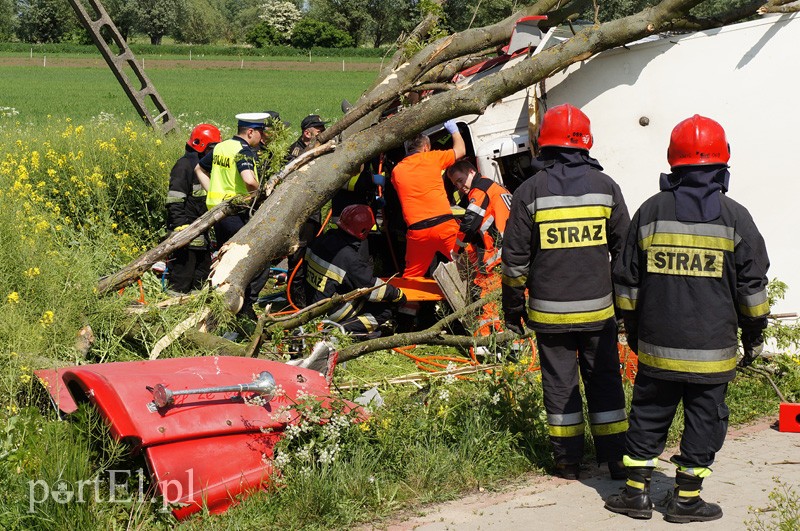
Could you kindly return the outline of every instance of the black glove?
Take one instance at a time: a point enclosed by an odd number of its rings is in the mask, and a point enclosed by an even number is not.
[[[404,292],[400,291],[400,297],[394,302],[400,306],[404,305],[407,301],[407,297]]]
[[[743,330],[741,339],[744,352],[743,356],[739,362],[739,367],[746,367],[752,364],[754,360],[760,356],[763,351],[763,339],[762,330],[757,330],[753,331]]]
[[[523,312],[513,312],[505,315],[505,325],[508,330],[515,333],[519,335],[523,335],[526,333],[524,324],[526,317]]]

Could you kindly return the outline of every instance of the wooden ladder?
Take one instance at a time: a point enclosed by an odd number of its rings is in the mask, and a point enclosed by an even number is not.
[[[177,122],[166,106],[154,86],[138,63],[129,47],[99,0],[73,0],[69,0],[83,26],[89,31],[93,40],[132,103],[143,120],[155,129],[168,133],[177,127]],[[94,13],[87,10],[87,3]]]

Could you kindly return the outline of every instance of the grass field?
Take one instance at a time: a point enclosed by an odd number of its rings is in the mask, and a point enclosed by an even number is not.
[[[344,97],[354,102],[376,76],[379,64],[357,58],[345,61],[345,71],[341,71],[341,58],[335,62],[267,61],[216,57],[212,60],[145,59],[145,71],[169,109],[181,122],[185,129],[204,121],[232,127],[236,113],[275,110],[297,130],[302,117],[315,112],[332,121],[341,116],[340,103]],[[103,113],[118,115],[124,120],[139,120],[133,107],[114,76],[101,58],[48,57],[46,67],[42,56],[32,58],[7,53],[0,56],[0,108],[12,109],[3,112],[22,124],[39,124],[50,118],[69,118],[78,123],[87,122]]]

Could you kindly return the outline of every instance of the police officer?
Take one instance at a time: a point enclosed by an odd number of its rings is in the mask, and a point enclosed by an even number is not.
[[[662,451],[679,402],[683,402],[685,425],[679,453],[670,460],[677,466],[674,494],[667,507],[665,520],[680,523],[721,519],[721,508],[700,498],[701,485],[725,439],[729,413],[725,401],[727,385],[736,375],[737,326],[741,328],[746,365],[760,352],[769,311],[766,287],[769,262],[764,241],[746,208],[724,195],[728,188],[730,150],[722,125],[698,114],[679,123],[672,131],[667,157],[673,173],[661,175],[659,193],[648,199],[634,215],[621,258],[615,263],[614,276],[618,306],[622,309],[630,346],[638,353],[639,370],[635,381],[624,459],[628,477],[625,489],[606,500],[606,509],[636,518],[649,519],[653,512],[649,494],[652,471]]]
[[[331,313],[328,318],[341,324],[346,332],[371,337],[380,337],[379,327],[391,319],[394,306],[405,303],[405,296],[401,290],[375,277],[372,266],[359,249],[376,221],[370,207],[363,204],[347,206],[339,217],[338,228],[330,230],[310,244],[305,254],[308,303],[314,303],[337,294],[344,294],[359,288],[379,286],[368,297],[344,303]]]
[[[221,135],[218,128],[209,124],[199,124],[192,131],[185,148],[185,153],[175,164],[170,173],[169,188],[166,201],[167,215],[167,229],[171,231],[182,231],[207,211],[206,202],[206,192],[194,174],[194,169],[202,156],[211,151],[215,145],[221,141]],[[170,272],[169,279],[170,288],[181,293],[187,293],[193,289],[200,289],[208,276],[211,262],[209,234],[205,233],[195,238],[188,246],[177,250],[173,253],[169,263]]]
[[[578,379],[579,370],[585,387],[591,429],[598,463],[607,462],[613,478],[625,478],[621,462],[627,423],[617,347],[617,332],[609,260],[613,263],[620,253],[629,222],[629,215],[619,187],[588,154],[593,143],[588,116],[572,105],[566,104],[547,110],[537,140],[549,163],[543,169],[525,181],[514,193],[502,251],[502,303],[507,328],[521,334],[525,322],[536,332],[549,434],[553,449],[556,475],[569,479],[578,479],[584,444],[584,417]],[[526,313],[524,296],[526,286],[530,293]]]
[[[259,188],[258,165],[258,150],[263,140],[265,124],[268,115],[264,113],[244,113],[236,116],[238,123],[237,134],[230,139],[216,145],[213,151],[201,158],[194,172],[202,182],[206,180],[208,188],[206,203],[208,208],[212,208],[227,199],[253,191]],[[220,248],[242,228],[249,219],[248,212],[225,217],[215,225],[217,243]],[[268,269],[264,269],[252,280],[245,291],[243,306],[239,313],[251,318],[255,318],[253,306],[268,277]]]
[[[289,147],[286,159],[286,163],[290,162],[302,154],[309,145],[313,144],[318,134],[325,131],[325,127],[328,122],[322,120],[319,115],[313,114],[305,117],[301,122],[301,136]]]

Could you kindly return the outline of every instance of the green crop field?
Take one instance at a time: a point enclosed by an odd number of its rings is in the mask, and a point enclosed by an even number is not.
[[[216,58],[212,60],[171,60],[145,59],[145,71],[171,112],[178,118],[185,129],[199,122],[207,121],[225,126],[232,125],[236,113],[276,110],[297,129],[303,116],[315,112],[332,121],[341,117],[340,103],[344,97],[354,102],[376,77],[380,63],[359,58],[345,59],[342,72],[342,60],[313,62],[257,61],[252,59]],[[69,118],[77,123],[85,123],[104,113],[115,114],[125,119],[138,120],[135,111],[111,71],[99,57],[79,59],[64,56],[31,58],[14,54],[4,54],[0,59],[0,115],[5,114],[4,123],[11,118],[20,123],[37,125],[49,119]]]

